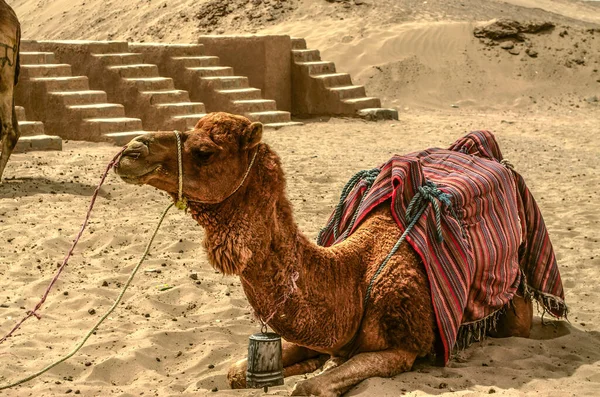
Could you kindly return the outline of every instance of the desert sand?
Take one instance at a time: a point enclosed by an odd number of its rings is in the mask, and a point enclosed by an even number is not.
[[[225,1],[118,1],[10,0],[22,20],[24,37],[40,39],[109,39],[190,42],[199,34],[275,33],[306,37],[309,47],[321,49],[323,59],[336,61],[338,70],[351,72],[355,83],[365,84],[368,92],[400,111],[400,121],[373,122],[345,119],[308,120],[305,125],[266,132],[264,138],[281,155],[297,222],[306,235],[314,238],[334,207],[344,184],[356,171],[378,165],[393,155],[431,147],[445,147],[472,129],[493,130],[506,157],[525,178],[544,215],[558,259],[570,311],[569,322],[536,317],[531,338],[488,339],[459,353],[446,367],[436,367],[426,361],[418,362],[412,371],[389,379],[371,378],[349,392],[349,396],[447,395],[474,396],[492,393],[505,396],[600,396],[600,208],[598,201],[600,182],[600,107],[593,97],[600,95],[600,7],[592,2],[560,0],[465,1],[460,2],[392,0],[330,3],[324,0],[282,1],[282,8],[274,8],[276,1],[258,1],[256,18],[248,19],[244,10],[253,2],[233,1],[232,13],[211,18],[207,11]],[[229,391],[225,379],[228,366],[246,354],[248,335],[260,331],[237,278],[219,275],[210,267],[201,245],[203,231],[188,215],[172,209],[161,228],[150,255],[121,304],[76,356],[35,380],[11,390],[0,392],[1,396],[54,396],[77,393],[84,396],[261,396],[262,390]],[[103,186],[86,233],[37,320],[32,318],[0,348],[0,386],[37,370],[69,352],[96,320],[109,308],[142,253],[168,197],[152,188],[127,185],[111,173]],[[3,336],[25,312],[37,303],[78,231],[99,178],[118,148],[111,145],[69,141],[62,152],[13,154],[0,189],[0,332]],[[517,55],[473,36],[473,27],[501,16],[554,22],[558,26],[549,32],[527,35]],[[285,386],[269,389],[269,395],[288,395],[300,377],[287,378]],[[524,53],[529,48],[537,49],[537,58]]]

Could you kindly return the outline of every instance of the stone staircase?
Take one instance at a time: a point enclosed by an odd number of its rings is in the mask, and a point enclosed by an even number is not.
[[[16,103],[28,109],[30,116],[43,121],[46,131],[66,139],[94,141],[113,141],[118,144],[123,144],[123,137],[133,137],[144,133],[140,119],[125,117],[123,105],[107,103],[107,93],[97,90],[90,90],[88,78],[84,76],[73,76],[70,64],[57,64],[54,52],[40,51],[36,42],[23,40],[21,44],[21,76],[14,95]]]
[[[177,87],[185,87],[189,89],[190,97],[194,100],[204,102],[208,111],[224,111],[236,114],[241,114],[253,121],[261,121],[265,128],[280,128],[286,126],[303,124],[291,121],[291,116],[289,112],[277,110],[276,101],[262,98],[261,89],[249,87],[248,77],[234,75],[233,67],[221,66],[219,57],[204,55],[204,47],[200,44],[173,44],[143,43],[129,43],[129,49],[134,52],[142,54],[146,62],[158,65],[161,74],[172,77]]]
[[[19,153],[33,151],[58,150],[58,151],[62,150],[62,139],[57,136],[46,135],[45,132],[43,123],[38,121],[27,121],[26,113],[24,108],[20,106],[15,107],[20,133],[20,138],[14,150],[15,153]]]
[[[381,108],[381,102],[379,98],[367,97],[364,86],[353,85],[350,74],[344,73],[337,73],[334,62],[322,61],[319,50],[308,49],[305,40],[301,38],[292,38],[292,55],[293,59],[292,74],[293,87],[292,91],[294,108],[292,113],[300,115],[324,115],[357,116],[357,112],[363,109]]]
[[[207,114],[203,102],[191,102],[188,91],[175,89],[173,78],[160,76],[158,65],[144,62],[142,54],[129,52],[126,42],[122,44],[116,53],[108,44],[105,48],[96,47],[91,55],[97,62],[98,66],[104,68],[104,76],[97,78],[96,84],[102,83],[110,98],[124,104],[128,114],[139,117],[143,120],[145,129],[156,130],[172,129],[185,130],[193,128],[201,117]]]

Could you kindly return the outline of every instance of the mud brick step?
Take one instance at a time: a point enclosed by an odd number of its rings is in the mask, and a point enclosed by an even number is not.
[[[160,90],[158,91],[142,91],[140,94],[143,96],[148,97],[150,104],[176,103],[181,102],[189,102],[190,100],[188,91],[178,90]]]
[[[352,86],[344,86],[334,87],[328,88],[337,94],[340,99],[347,99],[365,97],[366,95],[365,86],[350,85]]]
[[[320,61],[321,59],[319,50],[311,49],[299,49],[297,50],[292,50],[293,57],[295,62],[309,62]]]
[[[27,52],[21,51],[19,55],[20,55],[20,59],[21,65],[26,65],[47,64],[52,64],[56,62],[55,58],[55,54],[51,52]]]
[[[132,64],[130,65],[109,66],[108,69],[111,71],[117,72],[121,77],[126,78],[134,78],[155,77],[159,77],[159,73],[157,65],[147,64]]]
[[[43,64],[39,65],[22,65],[20,77],[24,79],[28,79],[38,77],[62,77],[71,76],[71,66],[67,64]]]
[[[107,103],[107,93],[103,91],[89,90],[84,91],[51,92],[48,95],[50,99],[54,98],[61,102],[65,106],[83,105],[87,104],[100,103]]]
[[[89,90],[89,82],[87,77],[83,76],[78,76],[74,77],[71,76],[67,77],[45,77],[31,78],[29,81],[32,83],[40,83],[45,85],[47,92],[68,91],[84,91]]]
[[[33,136],[22,136],[17,143],[14,152],[16,153],[20,153],[32,151],[44,151],[55,150],[59,151],[62,150],[62,140],[59,136],[41,135],[37,135]]]
[[[93,57],[99,59],[101,63],[105,66],[127,65],[138,64],[143,64],[143,55],[135,53],[110,53],[108,54],[92,54]]]
[[[66,108],[70,111],[76,113],[80,115],[82,119],[97,118],[109,118],[114,117],[121,118],[125,116],[124,106],[119,104],[103,103],[96,104],[80,105],[69,106]]]
[[[309,75],[313,75],[332,74],[336,72],[335,68],[335,64],[333,62],[321,61],[316,61],[312,62],[297,62],[297,65],[307,68]]]
[[[316,79],[322,83],[324,87],[347,86],[352,85],[352,83],[350,75],[346,73],[333,73],[331,74],[313,75],[311,77]]]
[[[212,76],[208,77],[202,77],[201,81],[206,83],[210,85],[215,89],[224,89],[247,88],[249,85],[249,81],[247,77],[243,76]]]
[[[187,57],[171,57],[172,61],[176,64],[187,68],[200,67],[210,67],[219,66],[220,61],[219,57],[213,56],[189,56]]]

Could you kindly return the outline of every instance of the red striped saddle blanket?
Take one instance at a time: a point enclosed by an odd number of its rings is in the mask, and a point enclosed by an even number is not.
[[[419,255],[426,269],[443,352],[443,363],[447,362],[455,347],[462,348],[484,337],[486,332],[493,328],[497,317],[510,303],[515,294],[527,294],[538,301],[545,311],[558,318],[566,316],[567,312],[561,280],[554,253],[542,215],[523,178],[505,162],[495,137],[489,131],[475,131],[458,140],[448,149],[434,148],[401,156],[397,155],[375,170],[376,177],[360,179],[341,204],[341,215],[339,222],[332,222],[335,213],[319,237],[319,243],[324,246],[330,246],[340,242],[353,232],[372,209],[388,200],[401,233],[409,226],[405,215],[408,206],[420,187],[433,182],[444,195],[450,198],[451,206],[441,205],[441,225],[443,240],[439,241],[433,209],[430,204],[405,239]]]

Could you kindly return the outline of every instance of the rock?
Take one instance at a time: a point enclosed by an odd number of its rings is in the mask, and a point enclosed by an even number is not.
[[[585,102],[592,103],[598,103],[599,101],[598,96],[594,95],[594,96],[589,97],[585,99],[587,101]]]
[[[554,28],[554,24],[550,22],[545,22],[529,21],[522,23],[509,19],[500,19],[496,21],[482,26],[475,27],[474,32],[475,37],[482,38],[487,38],[495,40],[500,40],[498,39],[513,37],[520,41],[524,41],[523,33],[537,33]]]
[[[354,0],[354,4],[357,5],[361,5],[365,3],[363,0]]]
[[[526,54],[533,58],[536,58],[538,56],[538,52],[535,50],[531,48],[527,48],[525,52],[526,52]]]
[[[386,108],[367,108],[365,109],[361,109],[357,111],[357,115],[362,118],[372,121],[385,120],[398,120],[398,112],[396,109]]]
[[[514,42],[512,41],[507,41],[503,43],[500,46],[502,49],[509,50],[513,48],[514,48]]]
[[[189,277],[190,277],[190,279],[194,280],[198,280],[198,274],[196,273],[191,273]]]
[[[96,313],[95,309],[92,308],[88,310],[88,313],[91,315],[97,314]]]
[[[513,48],[507,51],[509,52],[509,53],[513,55],[518,55],[520,54],[520,50],[517,48]]]
[[[104,287],[108,287],[109,285],[107,281],[103,281],[102,286]]]

